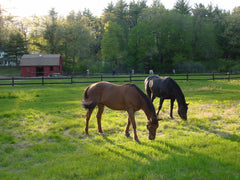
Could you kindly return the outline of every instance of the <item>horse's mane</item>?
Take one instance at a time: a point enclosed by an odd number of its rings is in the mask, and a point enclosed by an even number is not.
[[[180,98],[184,100],[184,104],[185,102],[185,98],[183,93],[181,89],[177,83],[176,82],[176,81],[169,77],[168,76],[169,81],[171,81],[174,85],[176,89],[175,90],[177,91],[175,91],[178,95]]]
[[[155,112],[155,109],[150,99],[149,98],[139,87],[132,83],[128,83],[124,85],[130,86],[135,88],[144,99],[146,101],[147,105],[150,109],[151,111]]]

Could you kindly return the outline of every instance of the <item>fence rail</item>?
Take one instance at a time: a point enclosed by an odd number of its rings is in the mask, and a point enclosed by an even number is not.
[[[148,75],[93,75],[89,76],[75,76],[53,77],[43,77],[45,76],[39,77],[18,77],[4,78],[0,78],[0,86],[3,85],[8,85],[12,86],[19,85],[30,85],[39,84],[43,85],[48,84],[64,84],[85,83],[92,83],[100,81],[119,82],[126,82],[143,81]],[[184,80],[188,81],[193,80],[219,80],[223,79],[229,81],[235,79],[240,79],[240,74],[236,74],[224,73],[225,74],[216,73],[193,74],[192,74],[189,73],[185,74],[181,74],[161,75],[162,76],[169,76],[176,80]]]

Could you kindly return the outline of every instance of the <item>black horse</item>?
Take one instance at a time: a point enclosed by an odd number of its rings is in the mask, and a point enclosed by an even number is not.
[[[145,90],[152,101],[157,97],[161,98],[160,99],[160,101],[157,114],[158,115],[163,103],[165,99],[169,99],[171,100],[170,117],[173,118],[172,112],[175,99],[177,99],[178,105],[178,113],[180,117],[184,120],[187,120],[187,115],[188,105],[185,100],[184,94],[183,94],[181,89],[179,86],[172,78],[168,77],[163,78],[159,76],[150,76],[145,79]]]

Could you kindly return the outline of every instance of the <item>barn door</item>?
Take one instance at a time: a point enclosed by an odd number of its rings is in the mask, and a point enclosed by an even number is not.
[[[40,67],[36,67],[36,76],[44,76],[44,67],[38,66]]]

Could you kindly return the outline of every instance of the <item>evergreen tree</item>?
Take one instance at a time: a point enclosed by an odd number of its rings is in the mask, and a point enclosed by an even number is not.
[[[140,1],[137,2],[137,3],[134,1],[130,2],[129,8],[129,12],[128,14],[129,18],[128,19],[130,28],[133,28],[136,24],[137,26],[138,20],[139,18],[143,10],[143,9],[147,8],[146,1],[144,0]]]
[[[20,59],[22,56],[23,55],[28,53],[27,50],[27,43],[24,39],[23,35],[19,32],[11,32],[8,40],[4,47],[5,56],[4,54],[4,56],[8,59],[13,61],[18,67],[19,65]]]
[[[187,0],[178,0],[174,6],[174,7],[180,14],[189,15],[191,14],[191,6],[190,8],[189,4]]]
[[[46,46],[42,46],[43,49],[41,49],[47,53],[54,54],[56,54],[57,53],[59,49],[58,45],[58,40],[59,40],[57,36],[58,31],[58,27],[57,20],[58,19],[57,12],[56,13],[55,9],[51,9],[49,13],[49,21],[46,22],[46,29],[44,30],[44,34],[43,36],[47,43],[46,42]]]

